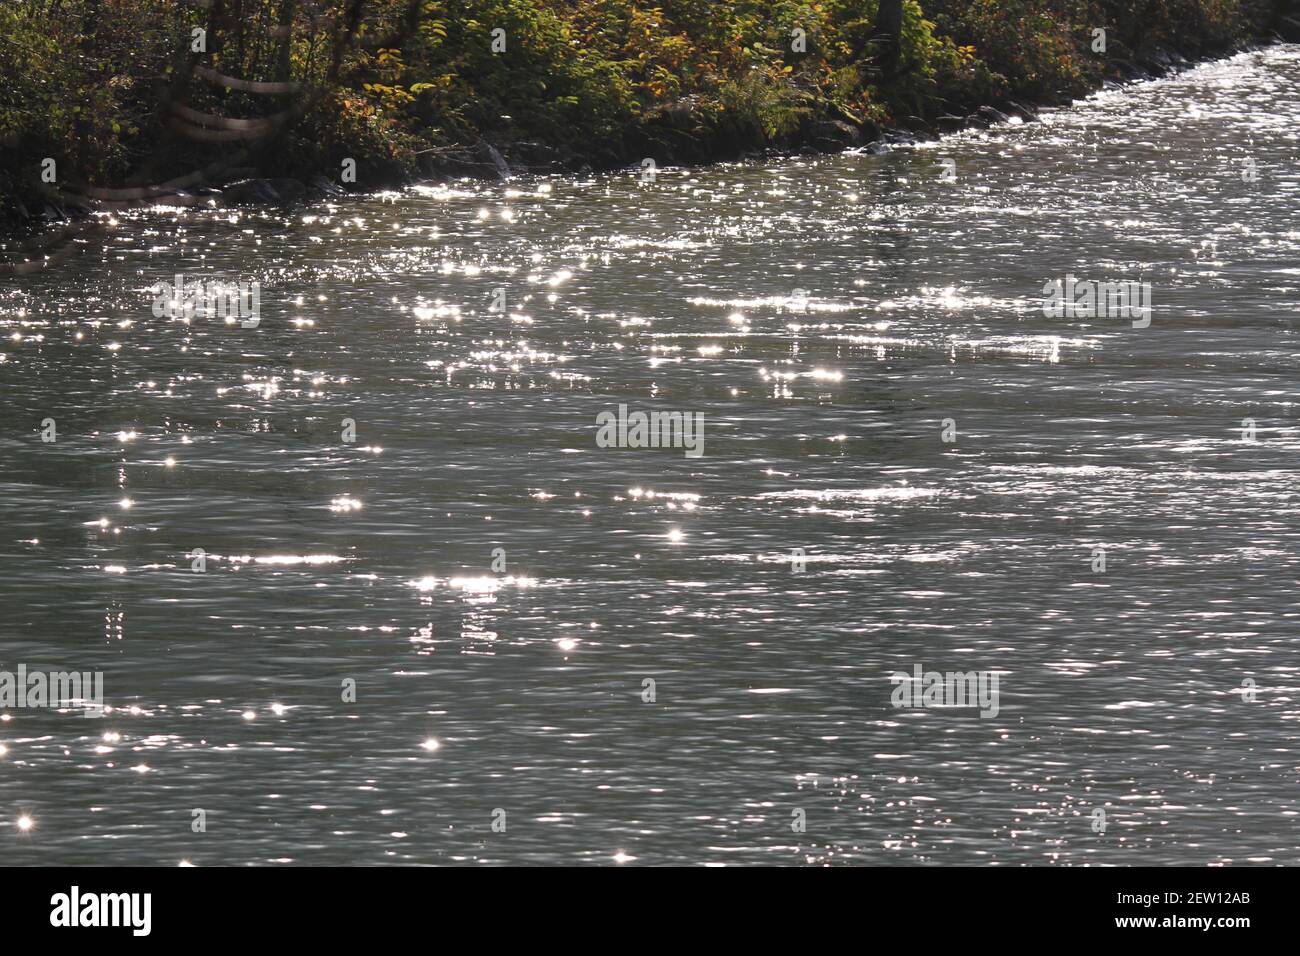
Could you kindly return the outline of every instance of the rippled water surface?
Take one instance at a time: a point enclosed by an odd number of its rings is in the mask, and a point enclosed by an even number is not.
[[[645,186],[633,174],[456,185],[279,211],[150,211],[124,216],[79,257],[0,287],[1,668],[103,670],[110,716],[11,708],[0,720],[0,853],[6,863],[231,864],[299,863],[974,864],[1299,863],[1300,640],[1296,311],[1300,303],[1300,52],[1293,46],[1246,54],[1011,126],[889,152],[663,171]],[[261,326],[153,318],[149,287],[174,275],[261,281]],[[1044,317],[1042,285],[1063,275],[1152,282],[1153,322]],[[703,412],[705,453],[596,447],[596,415],[618,408]],[[997,671],[1000,712],[891,707],[891,672]],[[957,182],[941,182],[940,157],[955,160]],[[57,442],[39,440],[44,418],[56,419]]]

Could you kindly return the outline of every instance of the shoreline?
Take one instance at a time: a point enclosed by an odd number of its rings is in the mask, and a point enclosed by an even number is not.
[[[85,231],[96,215],[164,201],[169,205],[200,206],[216,200],[221,208],[290,205],[468,179],[505,182],[516,176],[600,174],[634,169],[652,160],[656,168],[695,168],[726,162],[832,155],[855,149],[884,152],[894,145],[933,141],[970,129],[985,129],[1016,120],[1033,123],[1041,110],[1066,107],[1096,93],[1174,75],[1207,63],[1280,44],[1300,42],[1300,22],[1282,14],[1248,40],[1201,50],[1192,58],[1186,50],[1160,48],[1134,59],[1116,58],[1107,61],[1107,74],[1078,95],[1050,95],[1034,99],[1010,96],[956,111],[906,117],[903,122],[884,125],[827,108],[803,116],[796,130],[761,143],[745,141],[715,127],[702,136],[688,104],[666,103],[651,112],[648,118],[622,131],[619,141],[581,150],[562,143],[485,136],[472,143],[431,147],[415,152],[415,169],[396,168],[367,180],[363,188],[347,188],[327,178],[324,163],[289,176],[260,164],[235,167],[218,164],[161,186],[144,189],[95,190],[99,198],[75,197],[49,190],[32,204],[31,197],[14,197],[17,206],[0,217],[0,275],[22,274],[43,266],[30,255],[58,258],[59,244]]]

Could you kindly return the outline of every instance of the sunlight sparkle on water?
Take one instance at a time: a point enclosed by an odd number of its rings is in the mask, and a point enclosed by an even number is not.
[[[485,575],[471,578],[463,577],[452,578],[449,583],[451,587],[470,593],[493,593],[501,587],[500,582],[496,579]]]

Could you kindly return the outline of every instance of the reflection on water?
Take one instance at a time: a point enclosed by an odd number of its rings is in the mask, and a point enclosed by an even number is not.
[[[1300,303],[1300,51],[1279,46],[1011,126],[893,152],[662,171],[651,187],[625,175],[429,188],[290,211],[148,210],[105,228],[103,245],[0,290],[3,668],[103,670],[111,715],[95,722],[68,711],[10,709],[0,721],[0,845],[8,863],[1126,863],[1297,863],[1299,686],[1295,310]],[[1042,283],[1065,274],[1152,282],[1153,322],[1043,317]],[[153,317],[150,288],[175,276],[261,282],[261,325]],[[596,416],[619,406],[704,413],[706,453],[596,448]],[[890,673],[914,667],[1001,675],[999,714],[890,707]],[[957,182],[942,182],[939,157],[955,159]]]

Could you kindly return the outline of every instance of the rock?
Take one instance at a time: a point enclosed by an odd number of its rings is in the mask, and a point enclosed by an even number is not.
[[[295,179],[280,178],[270,179],[259,178],[242,180],[226,185],[222,190],[225,201],[229,204],[238,205],[280,204],[293,202],[304,198],[307,192],[306,185]]]
[[[813,122],[810,126],[807,137],[810,144],[822,152],[833,153],[861,144],[862,138],[860,131],[845,121],[832,119]]]
[[[968,118],[949,114],[945,114],[936,118],[935,124],[940,131],[946,133],[950,133],[957,132],[966,128],[968,124]]]
[[[1009,100],[1004,104],[1011,115],[1018,116],[1025,122],[1030,122],[1037,119],[1037,111],[1034,107],[1025,105],[1013,100]]]
[[[1000,123],[1006,123],[1010,121],[1011,117],[999,110],[989,105],[983,105],[978,108],[977,114],[988,122],[990,125]]]
[[[285,178],[276,178],[269,180],[270,185],[280,197],[282,202],[294,202],[305,198],[307,191],[306,185],[297,179]]]
[[[220,171],[213,179],[214,182],[227,183],[244,179],[257,178],[258,168],[254,166],[242,166],[238,167],[230,167]]]
[[[222,190],[223,201],[232,205],[249,205],[261,202],[273,201],[272,193],[269,187],[259,180],[238,180],[225,185]]]
[[[336,183],[322,175],[318,175],[311,183],[313,192],[319,196],[336,198],[346,195],[346,190]]]

